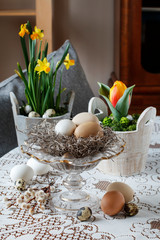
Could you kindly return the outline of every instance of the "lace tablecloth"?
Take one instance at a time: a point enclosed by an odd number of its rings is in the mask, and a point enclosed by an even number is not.
[[[93,217],[89,220],[85,222],[80,222],[74,215],[56,214],[48,209],[43,213],[39,212],[33,215],[29,215],[28,211],[26,210],[15,207],[6,209],[5,205],[2,200],[5,196],[15,198],[18,196],[19,192],[16,191],[14,185],[9,176],[11,168],[15,165],[27,162],[28,159],[26,159],[19,154],[18,148],[11,151],[0,159],[0,233],[0,239],[15,240],[13,239],[21,240],[44,239],[66,240],[76,239],[79,240],[94,240],[98,239],[113,240],[136,240],[160,239],[160,117],[157,117],[154,127],[154,131],[152,135],[152,139],[148,155],[145,171],[142,173],[134,176],[126,177],[118,177],[106,175],[102,173],[96,168],[90,171],[82,173],[82,175],[86,180],[86,190],[95,194],[101,199],[108,184],[115,181],[120,181],[128,184],[135,192],[134,198],[133,202],[137,204],[139,208],[139,213],[133,217],[127,217],[122,213],[119,214],[113,217],[106,215],[99,209],[95,212],[93,212]],[[65,177],[61,175],[57,176],[54,172],[44,176],[33,177],[32,185],[43,186],[47,186],[49,179],[54,179],[55,183],[57,189],[62,190],[62,178]]]

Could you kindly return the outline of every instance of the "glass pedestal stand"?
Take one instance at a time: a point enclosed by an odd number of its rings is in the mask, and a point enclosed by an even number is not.
[[[76,211],[82,207],[86,207],[85,206],[89,207],[93,210],[95,209],[96,211],[99,207],[99,199],[94,195],[81,190],[81,189],[85,184],[86,183],[84,179],[78,174],[76,172],[74,173],[70,173],[67,177],[63,182],[63,183],[65,187],[69,191],[65,191],[61,193],[53,194],[52,203],[53,204],[55,209],[64,211]]]

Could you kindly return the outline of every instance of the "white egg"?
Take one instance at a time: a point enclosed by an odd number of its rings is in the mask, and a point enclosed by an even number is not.
[[[24,182],[27,182],[33,178],[34,174],[34,173],[33,169],[29,166],[25,164],[20,164],[22,165],[17,165],[12,168],[10,174],[10,176],[13,182],[14,180],[14,182],[18,179],[22,179],[26,181]]]
[[[33,169],[35,177],[37,175],[41,175],[45,174],[51,170],[52,170],[52,167],[50,165],[39,162],[35,159],[34,158],[30,158],[27,163],[27,165],[31,167]]]
[[[71,121],[72,120],[67,119],[63,119],[61,120],[56,124],[55,129],[56,134],[59,134],[67,136],[71,136],[73,133],[76,127],[76,124]]]

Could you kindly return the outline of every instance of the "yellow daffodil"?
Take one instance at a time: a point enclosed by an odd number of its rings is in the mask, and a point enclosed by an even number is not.
[[[37,61],[38,63],[35,68],[35,72],[36,70],[39,74],[44,71],[44,72],[48,74],[50,71],[50,64],[47,60],[47,58],[43,58],[45,59],[43,61],[39,60]]]
[[[41,29],[38,29],[35,25],[34,30],[31,35],[31,39],[33,40],[37,39],[42,40],[42,39],[44,36],[44,34]]]
[[[68,53],[64,61],[64,66],[65,64],[67,71],[70,67],[71,65],[72,67],[75,63],[76,62],[72,59],[71,61],[69,58],[69,53]]]
[[[19,35],[20,37],[24,37],[25,33],[28,34],[29,34],[29,32],[27,28],[26,27],[27,24],[21,24]]]

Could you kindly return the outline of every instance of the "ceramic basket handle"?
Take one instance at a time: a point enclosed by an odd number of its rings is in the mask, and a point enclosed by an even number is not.
[[[107,106],[104,102],[104,101],[97,97],[92,97],[89,102],[88,105],[88,112],[94,114],[98,117],[99,120],[104,120],[102,119],[106,117],[107,115],[108,117],[108,110]],[[98,110],[98,113],[96,113],[96,110]]]
[[[12,92],[10,92],[10,99],[12,106],[13,114],[15,115],[19,115],[19,104],[17,99],[14,93]]]
[[[153,122],[155,120],[156,114],[156,108],[152,107],[149,107],[145,109],[141,114],[137,122],[137,128],[138,130],[142,128],[144,128],[145,124],[149,123],[151,121]]]

